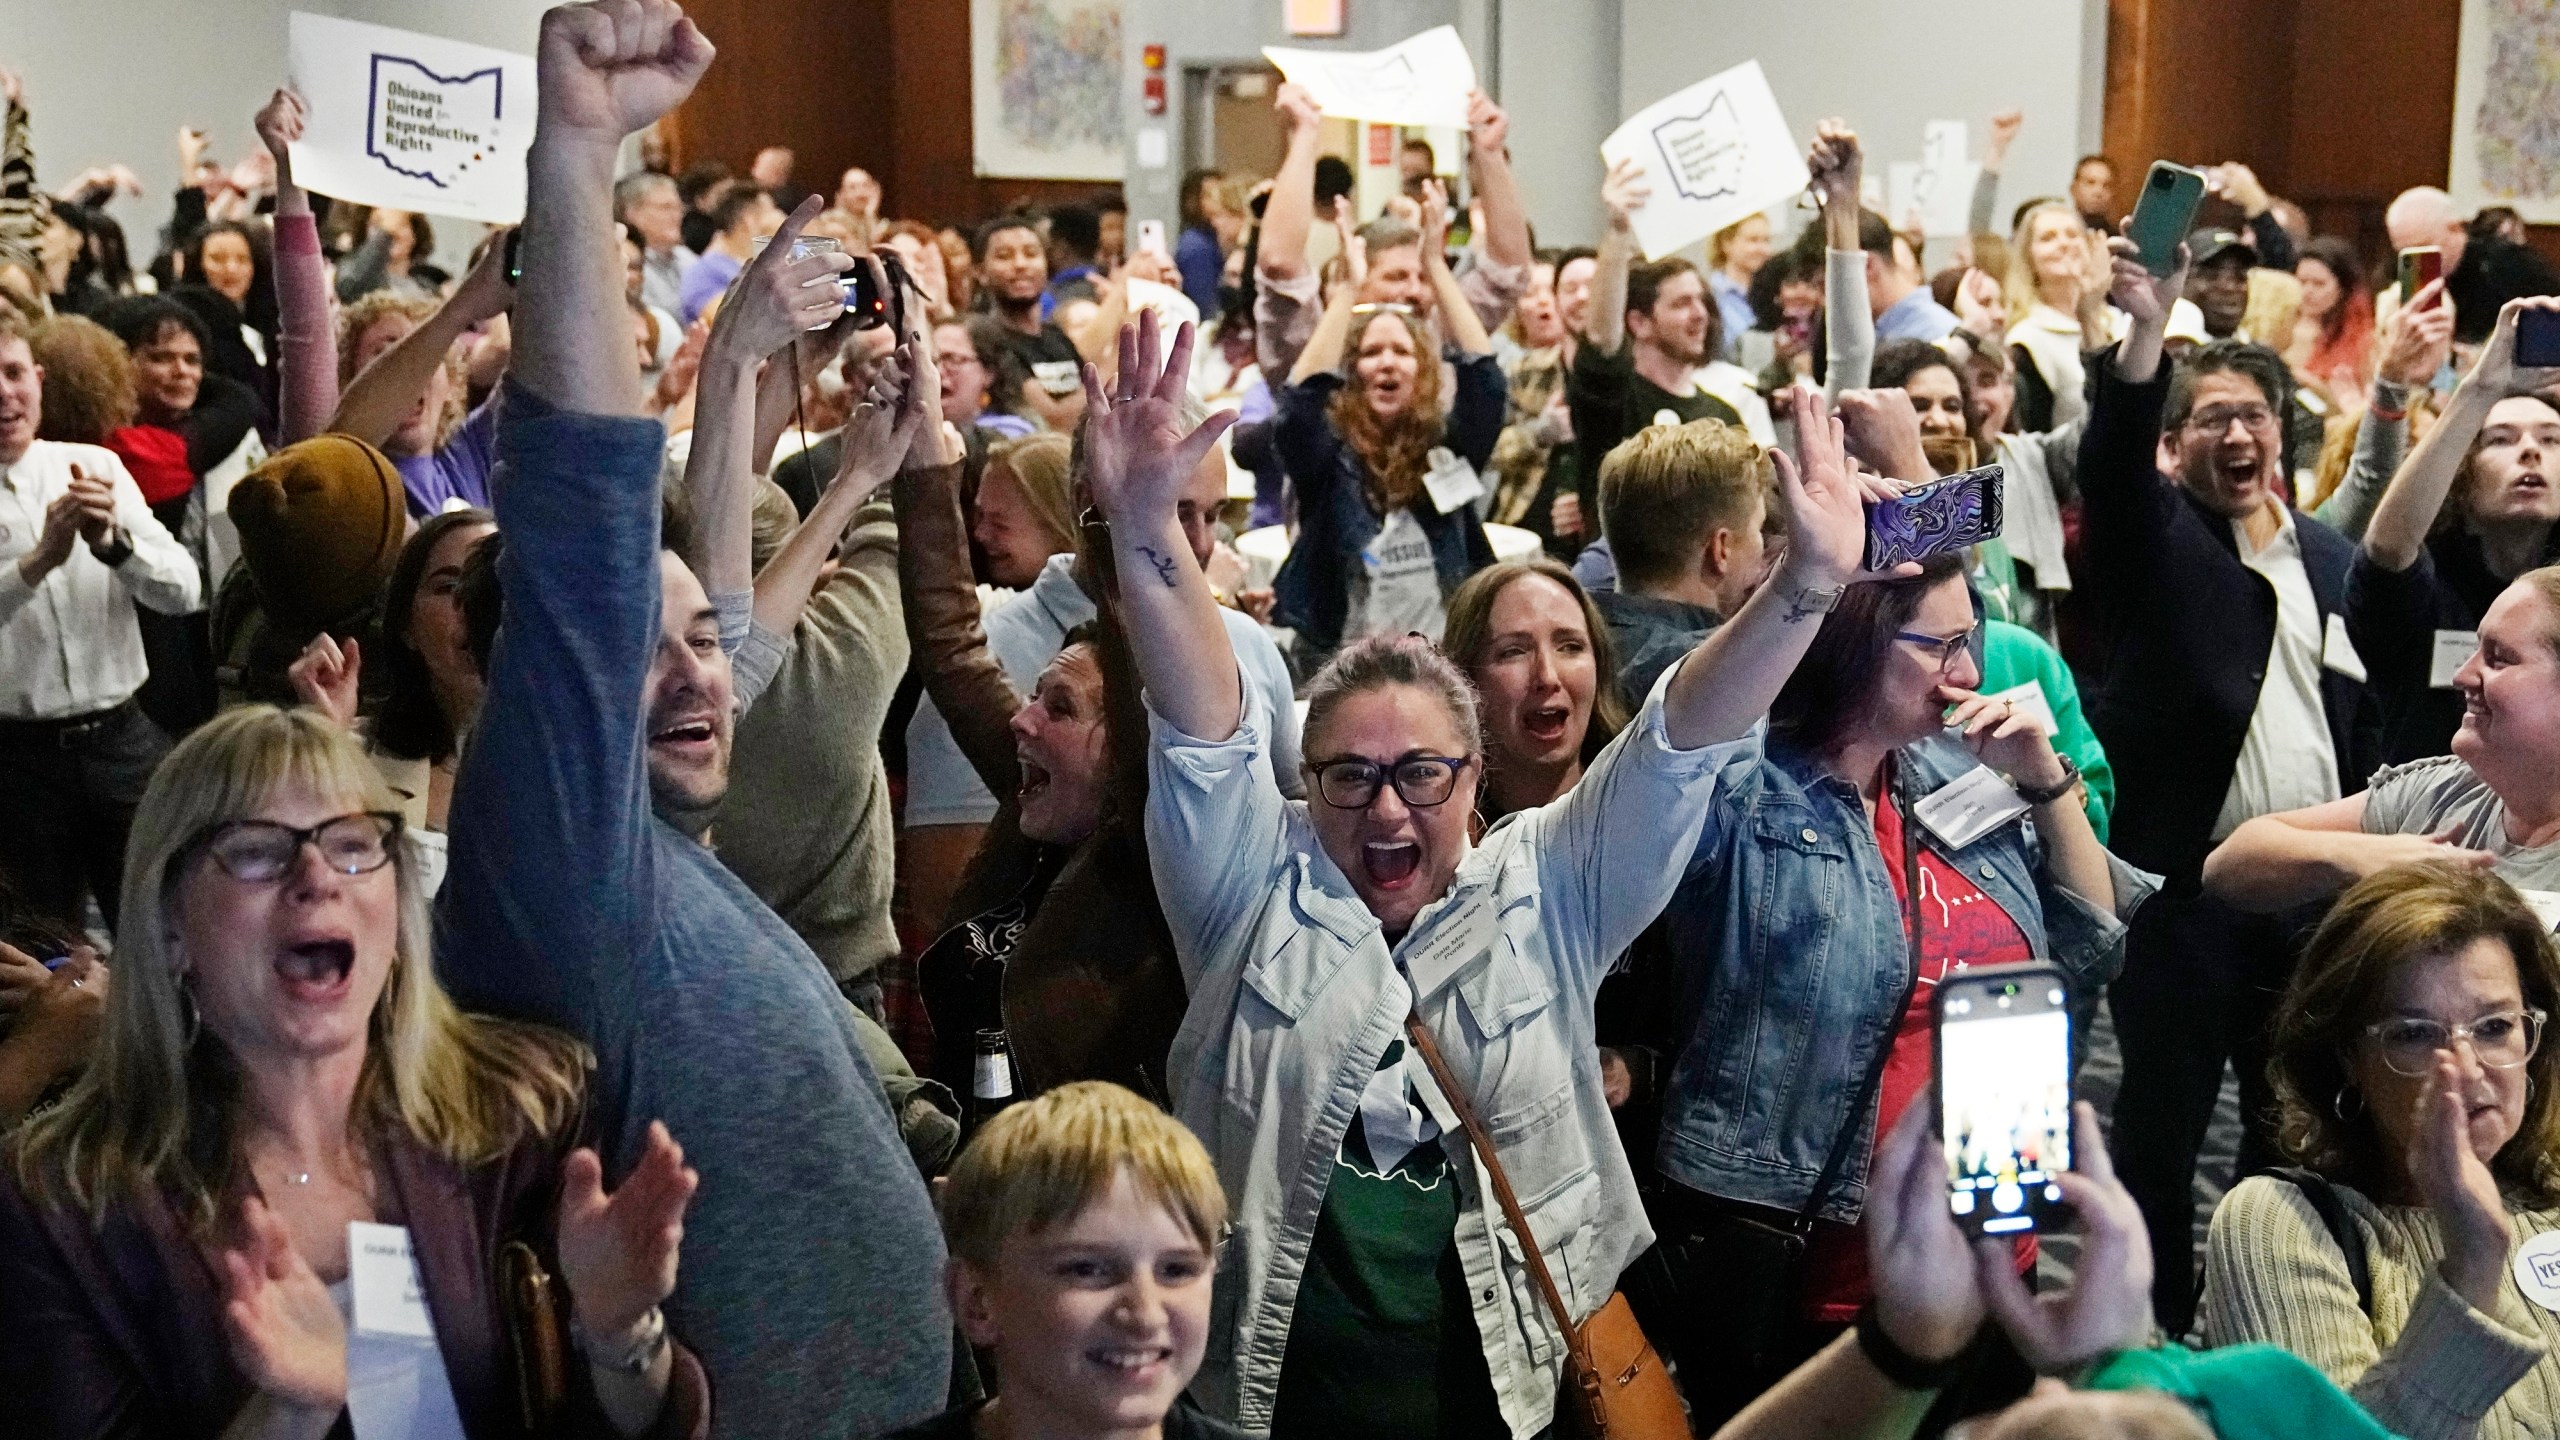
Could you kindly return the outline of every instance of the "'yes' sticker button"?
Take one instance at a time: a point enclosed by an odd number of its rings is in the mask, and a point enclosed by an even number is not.
[[[2517,1285],[2526,1297],[2547,1310],[2560,1312],[2560,1231],[2547,1231],[2527,1239],[2518,1249],[2512,1268]]]

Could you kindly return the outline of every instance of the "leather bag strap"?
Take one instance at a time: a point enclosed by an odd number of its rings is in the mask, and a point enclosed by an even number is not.
[[[1408,1014],[1406,1028],[1410,1041],[1427,1065],[1449,1106],[1456,1113],[1469,1143],[1485,1167],[1504,1216],[1520,1242],[1528,1270],[1569,1348],[1578,1348],[1574,1322],[1548,1268],[1493,1145],[1465,1092],[1456,1082],[1430,1032],[1417,1015]]]

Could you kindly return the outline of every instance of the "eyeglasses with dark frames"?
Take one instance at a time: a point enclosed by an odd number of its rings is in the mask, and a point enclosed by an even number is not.
[[[1968,652],[1979,627],[1969,627],[1946,637],[1911,631],[1896,631],[1893,638],[1913,646],[1933,661],[1941,671],[1950,668],[1958,655]]]
[[[397,839],[404,827],[403,817],[395,812],[356,812],[303,829],[263,820],[233,820],[209,826],[188,847],[203,850],[230,877],[246,883],[270,883],[287,875],[304,846],[314,847],[329,870],[352,877],[380,870],[394,859]]]
[[[1459,774],[1473,762],[1473,758],[1412,755],[1385,766],[1355,756],[1308,764],[1306,768],[1316,778],[1318,795],[1329,807],[1358,811],[1372,806],[1383,787],[1391,783],[1404,804],[1423,809],[1445,804],[1453,792]]]

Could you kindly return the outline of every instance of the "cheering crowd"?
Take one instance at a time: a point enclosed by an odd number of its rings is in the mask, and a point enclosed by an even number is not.
[[[1474,96],[1462,156],[1407,145],[1402,193],[1364,219],[1306,92],[1282,84],[1277,174],[1189,176],[1170,243],[1106,195],[947,229],[899,218],[869,173],[800,191],[787,150],[669,173],[655,126],[717,61],[674,0],[589,0],[543,17],[526,215],[446,275],[426,218],[306,194],[291,173],[304,102],[280,89],[231,169],[190,129],[176,211],[146,263],[108,212],[129,171],[40,192],[16,78],[0,158],[0,1433],[38,1437],[1228,1437],[2560,1437],[2560,948],[2560,369],[2537,364],[2560,278],[2506,221],[2413,189],[2389,207],[2392,246],[2439,252],[2442,275],[2401,285],[2233,163],[2174,255],[2121,235],[2133,191],[2096,155],[1995,227],[2016,112],[1994,117],[1970,235],[1947,249],[1863,205],[1864,149],[1846,121],[1817,128],[1800,230],[1750,216],[1690,260],[1641,257],[1642,171],[1610,171],[1597,248],[1537,247],[1494,101]],[[2085,1088],[2045,1233],[1984,1234],[1950,1207],[1934,995],[1973,970],[2031,961],[2058,973]],[[1874,559],[1872,510],[1994,463],[1995,533],[1913,562]],[[1989,788],[2005,819],[1955,829],[1948,801]],[[2236,1084],[2237,1155],[2213,1122]]]

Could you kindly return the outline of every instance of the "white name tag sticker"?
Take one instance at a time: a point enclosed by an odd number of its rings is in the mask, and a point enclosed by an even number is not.
[[[2534,911],[2546,928],[2560,933],[2560,892],[2529,889],[2522,889],[2518,892]]]
[[[2429,681],[2431,688],[2451,688],[2458,672],[2479,647],[2477,630],[2456,630],[2438,629],[2433,632]]]
[[[1433,995],[1448,978],[1469,965],[1492,945],[1496,936],[1496,908],[1488,891],[1479,891],[1464,901],[1458,911],[1436,916],[1428,931],[1396,958],[1410,980],[1418,998]]]
[[[1429,469],[1425,478],[1426,489],[1434,505],[1442,515],[1453,514],[1473,503],[1485,493],[1481,480],[1473,466],[1463,457],[1444,447],[1435,447],[1428,453]]]
[[[1961,849],[2029,811],[2030,805],[1996,773],[1986,767],[1977,767],[1916,803],[1911,812],[1933,835],[1950,848]]]
[[[357,1221],[348,1223],[354,1330],[364,1334],[433,1340],[435,1333],[415,1261],[410,1235],[405,1227]]]
[[[2049,738],[2058,734],[2058,721],[2040,681],[2031,678],[2015,686],[1992,694],[1988,697],[2005,702],[2014,710],[2022,712]]]
[[[2363,682],[2368,679],[2366,668],[2350,640],[2342,613],[2332,612],[2327,617],[2320,660],[2324,667],[2354,681]]]
[[[2560,1312],[2560,1231],[2545,1231],[2526,1240],[2518,1249],[2512,1270],[2517,1285],[2524,1296],[2549,1311]]]

